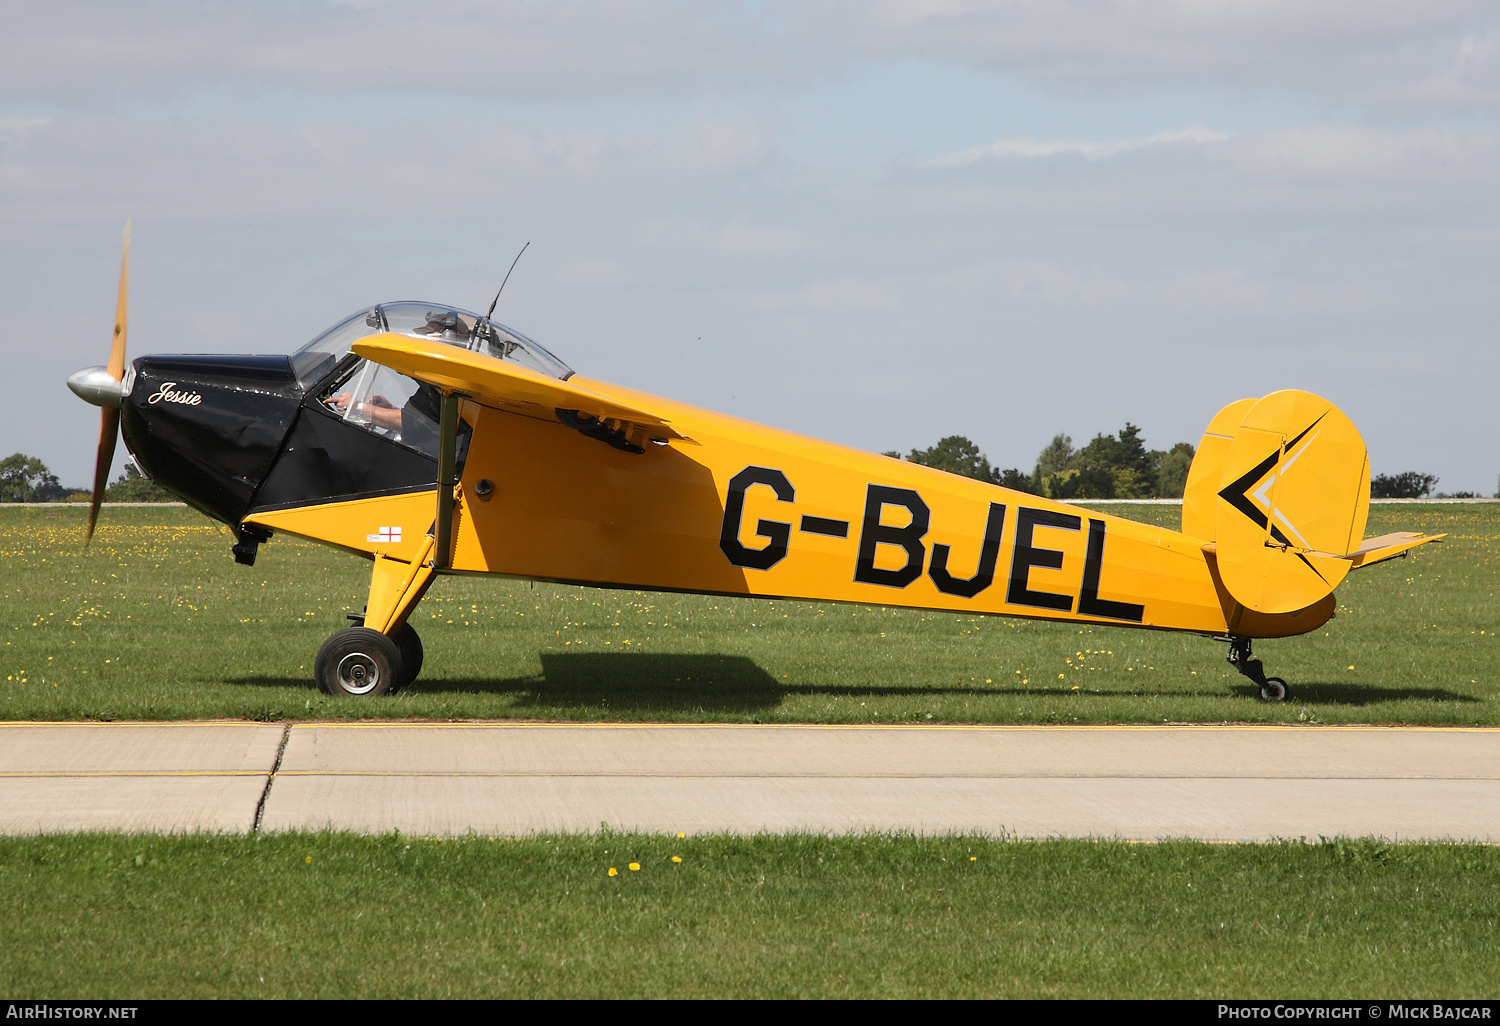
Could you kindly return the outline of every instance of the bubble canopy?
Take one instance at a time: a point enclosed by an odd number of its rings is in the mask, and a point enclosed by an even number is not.
[[[298,380],[304,389],[316,383],[348,352],[355,341],[376,333],[389,332],[437,341],[519,364],[546,375],[565,380],[573,374],[573,370],[539,344],[523,335],[474,313],[438,304],[405,301],[379,305],[360,311],[333,326],[296,351],[291,358]]]

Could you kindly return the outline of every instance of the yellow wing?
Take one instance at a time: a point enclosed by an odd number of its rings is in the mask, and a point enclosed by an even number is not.
[[[351,348],[356,354],[445,391],[463,393],[484,404],[551,422],[569,414],[606,423],[614,421],[627,436],[687,440],[660,414],[499,359],[437,342],[384,332],[356,341]]]

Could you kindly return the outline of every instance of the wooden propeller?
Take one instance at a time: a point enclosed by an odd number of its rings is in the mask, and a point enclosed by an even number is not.
[[[101,426],[86,543],[91,540],[106,487],[119,434],[120,412],[118,406],[101,406]],[[130,224],[128,220],[123,233],[121,273],[110,357],[106,368],[109,375],[117,382],[123,380],[127,334]]]

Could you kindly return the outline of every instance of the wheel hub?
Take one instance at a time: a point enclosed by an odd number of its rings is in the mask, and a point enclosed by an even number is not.
[[[376,688],[380,682],[379,668],[371,656],[363,653],[350,653],[339,662],[337,672],[341,684],[349,693],[357,695],[365,694]]]

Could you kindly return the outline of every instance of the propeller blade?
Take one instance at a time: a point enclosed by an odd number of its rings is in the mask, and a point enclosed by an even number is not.
[[[111,353],[107,368],[114,380],[122,380],[124,372],[127,328],[127,312],[130,236],[130,222],[128,219],[123,236],[121,273]]]
[[[119,432],[120,413],[117,408],[105,407],[101,410],[101,428],[90,514],[86,539],[86,545],[91,541],[108,480]]]
[[[120,414],[119,409],[106,406],[101,409],[101,427],[86,544],[92,539],[108,479],[119,434]],[[122,242],[122,266],[110,357],[106,369],[110,377],[117,381],[122,381],[124,372],[128,314],[128,294],[130,223],[127,219]]]

